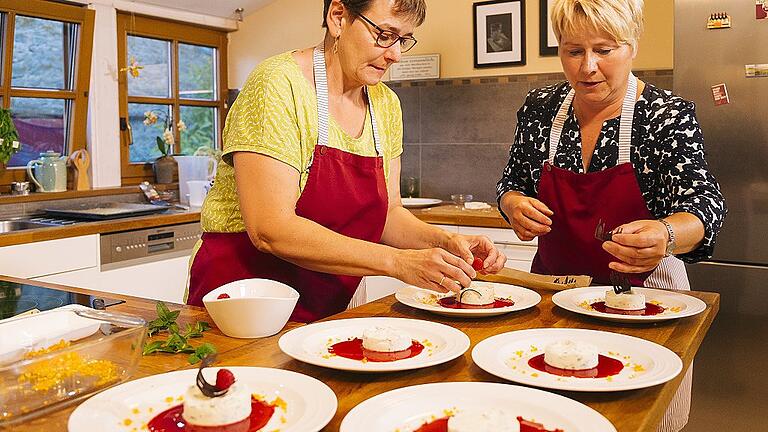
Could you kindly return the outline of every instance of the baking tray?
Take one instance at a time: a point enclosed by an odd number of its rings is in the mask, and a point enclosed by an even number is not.
[[[94,220],[105,220],[152,214],[162,212],[168,210],[170,206],[161,206],[149,204],[110,202],[107,203],[91,204],[68,208],[50,208],[44,209],[45,213],[52,216],[76,218]]]

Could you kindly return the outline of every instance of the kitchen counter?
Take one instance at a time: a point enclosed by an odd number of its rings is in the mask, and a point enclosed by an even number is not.
[[[552,292],[540,291],[542,302],[534,308],[491,318],[468,320],[443,317],[416,310],[399,303],[391,296],[339,314],[328,319],[334,319],[379,316],[417,318],[443,323],[464,331],[471,339],[472,347],[482,340],[496,334],[519,329],[550,327],[565,328],[583,328],[615,332],[643,338],[665,346],[683,358],[684,370],[689,367],[719,309],[719,294],[705,292],[691,292],[690,295],[700,298],[708,305],[705,311],[693,317],[647,325],[624,325],[591,319],[556,308],[551,300]],[[285,332],[303,324],[291,323],[279,334],[268,338],[249,340],[228,338],[214,328],[195,342],[212,342],[219,350],[218,365],[271,367],[295,371],[317,378],[330,386],[338,397],[339,405],[336,414],[324,431],[338,431],[341,420],[354,406],[375,395],[400,387],[431,382],[464,381],[506,382],[483,371],[472,362],[470,349],[462,357],[441,365],[405,372],[374,374],[351,373],[317,367],[296,361],[281,352],[277,344],[279,337]],[[639,390],[609,393],[584,393],[553,391],[588,405],[607,417],[620,432],[655,430],[683,377],[682,372],[677,378],[665,384]],[[134,379],[154,374],[189,368],[185,355],[152,355],[143,358]],[[74,408],[69,407],[12,429],[17,432],[26,431],[45,432],[66,430],[67,420]],[[155,318],[155,302],[129,297],[108,295],[126,300],[124,304],[113,306],[110,310],[140,315],[148,320]],[[181,326],[199,320],[211,321],[204,309],[190,306],[177,306],[182,309],[178,321]],[[85,293],[89,291],[11,278],[0,278],[8,281],[33,284]]]
[[[89,221],[63,226],[54,226],[32,229],[0,234],[0,247],[5,246],[88,235],[99,234],[179,224],[200,221],[200,209],[192,210],[170,210],[160,214],[124,218],[99,221]]]
[[[503,218],[495,206],[484,210],[471,210],[463,209],[452,204],[446,204],[437,206],[418,209],[408,209],[421,220],[433,224],[455,225],[479,227],[494,228],[510,228],[510,226]]]
[[[94,234],[101,234],[200,221],[200,209],[185,211],[171,211],[161,214],[100,221],[89,221],[66,226],[52,226],[0,234],[0,247],[28,243]],[[419,219],[432,224],[459,225],[466,226],[499,228],[510,228],[494,206],[487,210],[463,210],[453,205],[442,205],[423,209],[410,209]]]

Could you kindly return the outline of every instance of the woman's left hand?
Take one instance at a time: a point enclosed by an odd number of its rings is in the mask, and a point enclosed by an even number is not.
[[[668,232],[663,223],[655,220],[639,220],[619,226],[613,229],[612,241],[603,242],[603,249],[620,260],[620,262],[610,262],[609,267],[613,270],[623,273],[641,273],[654,270],[665,256],[668,237]]]
[[[482,236],[453,234],[445,244],[441,245],[447,251],[464,259],[467,263],[471,265],[475,257],[479,258],[483,260],[483,269],[478,272],[484,274],[497,273],[504,268],[507,258],[486,236]]]

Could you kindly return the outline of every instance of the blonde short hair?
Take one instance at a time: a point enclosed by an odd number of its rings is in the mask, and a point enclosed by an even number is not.
[[[551,13],[551,20],[554,33],[560,42],[564,34],[572,35],[586,29],[603,31],[611,35],[617,42],[629,44],[633,49],[637,48],[638,41],[643,31],[643,0],[555,0]]]

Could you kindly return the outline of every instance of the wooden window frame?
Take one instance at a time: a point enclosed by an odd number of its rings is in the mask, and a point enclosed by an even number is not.
[[[2,57],[2,78],[0,82],[0,95],[2,99],[2,108],[9,109],[12,97],[52,98],[66,100],[73,104],[69,124],[64,126],[68,134],[67,149],[69,153],[86,147],[88,96],[90,82],[95,12],[83,6],[68,5],[42,0],[3,0],[0,4],[0,12],[5,14],[6,20],[1,41],[3,46]],[[74,60],[75,72],[72,90],[15,89],[11,87],[12,75],[13,52],[11,48],[14,40],[15,20],[16,15],[60,21],[79,25],[76,56]],[[26,169],[20,168],[8,168],[0,177],[0,186],[4,187],[15,181],[26,181]]]
[[[128,113],[128,103],[137,103],[171,105],[174,124],[180,119],[180,106],[191,106],[216,108],[217,116],[216,145],[222,147],[222,133],[226,115],[227,91],[227,32],[224,30],[127,13],[119,12],[117,17],[118,39],[118,67],[120,71],[127,67],[127,36],[130,35],[164,40],[171,43],[171,96],[167,98],[128,95],[127,72],[119,72],[119,114],[122,121],[129,122]],[[214,100],[188,99],[179,97],[179,43],[210,47],[216,49],[215,68],[217,87]],[[141,182],[154,180],[151,162],[131,163],[127,131],[120,130],[121,178],[123,185],[133,185]],[[180,132],[174,127],[175,146],[174,153],[180,151],[181,141]]]

